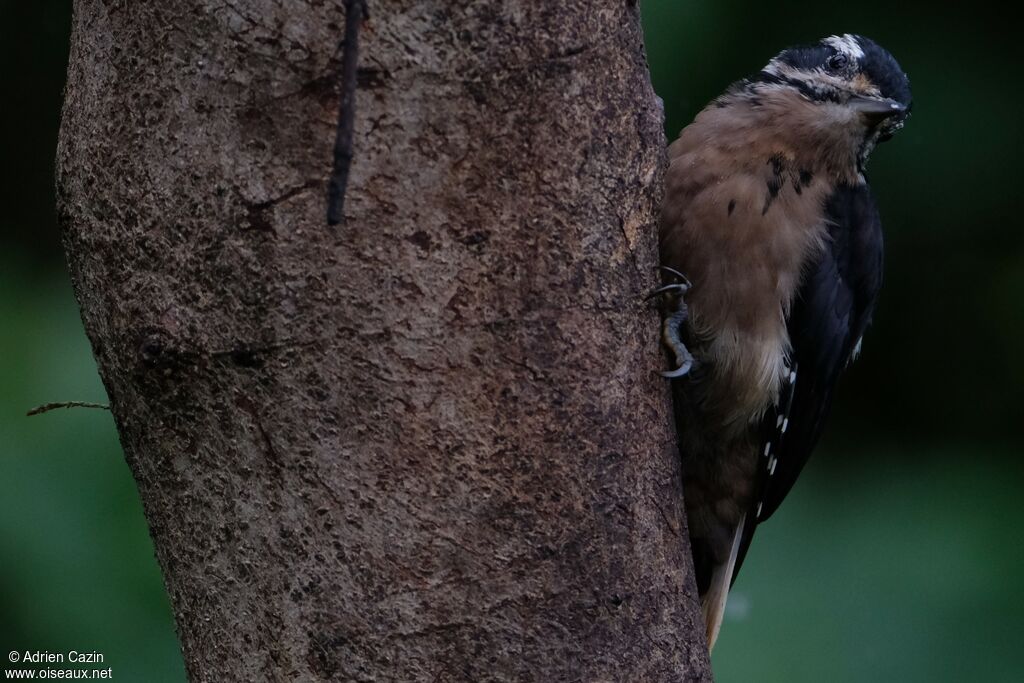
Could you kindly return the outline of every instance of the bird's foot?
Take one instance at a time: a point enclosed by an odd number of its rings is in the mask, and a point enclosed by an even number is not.
[[[662,329],[662,341],[674,354],[677,365],[675,369],[659,373],[664,377],[671,379],[682,377],[687,375],[693,367],[695,360],[682,339],[680,331],[688,319],[688,308],[680,297],[675,310],[664,318]]]
[[[680,331],[689,319],[688,308],[682,296],[693,286],[684,274],[663,265],[661,269],[669,273],[680,281],[667,284],[655,289],[648,294],[646,299],[667,295],[671,296],[670,311],[664,318],[662,328],[662,341],[671,350],[675,357],[677,365],[675,369],[659,373],[664,377],[672,379],[686,376],[691,370],[695,361],[682,339]]]

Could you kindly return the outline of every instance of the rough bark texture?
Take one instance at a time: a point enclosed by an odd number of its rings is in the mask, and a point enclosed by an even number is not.
[[[711,679],[690,571],[667,389],[652,371],[663,364],[657,348],[657,316],[639,301],[655,278],[655,213],[664,146],[659,113],[644,62],[637,7],[625,0],[560,2],[377,0],[362,36],[357,136],[344,225],[328,230],[323,219],[337,112],[337,45],[345,24],[340,1],[78,0],[58,164],[61,213],[73,282],[165,575],[191,680],[677,681]]]

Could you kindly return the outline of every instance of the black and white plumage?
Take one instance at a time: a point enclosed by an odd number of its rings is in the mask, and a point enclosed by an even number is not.
[[[672,375],[691,547],[711,646],[717,635],[728,590],[747,552],[757,524],[769,518],[789,492],[820,437],[840,374],[856,355],[875,308],[882,277],[882,233],[878,214],[863,171],[875,144],[890,138],[908,117],[911,101],[908,80],[892,56],[862,36],[842,35],[780,53],[759,74],[735,84],[697,116],[671,147],[661,225],[662,262],[666,268],[686,274],[686,286],[668,290],[663,339],[681,365]]]
[[[833,390],[844,367],[853,360],[855,351],[870,322],[881,286],[883,249],[881,226],[877,210],[866,183],[855,187],[838,186],[826,202],[828,238],[813,270],[808,272],[796,296],[787,327],[792,346],[791,363],[801,371],[795,378],[791,407],[785,414],[789,428],[781,436],[776,457],[779,463],[767,479],[758,519],[763,522],[774,512],[791,487],[818,440],[831,405]]]

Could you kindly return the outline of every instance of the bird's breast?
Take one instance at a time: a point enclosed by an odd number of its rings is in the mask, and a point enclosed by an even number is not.
[[[711,381],[718,383],[723,404],[731,406],[734,414],[728,419],[755,418],[776,396],[790,347],[785,320],[807,264],[821,249],[825,233],[824,203],[828,183],[811,168],[801,166],[783,149],[748,150],[738,160],[736,151],[706,147],[676,150],[667,173],[666,193],[662,213],[662,262],[687,274],[694,286],[686,296],[699,359],[712,369]]]

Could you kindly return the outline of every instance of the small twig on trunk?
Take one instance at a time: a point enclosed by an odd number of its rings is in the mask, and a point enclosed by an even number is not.
[[[60,402],[48,403],[29,410],[26,415],[31,416],[37,415],[59,409],[64,408],[86,408],[110,410],[110,406],[106,404],[76,401],[71,401],[67,402]]]
[[[344,201],[353,153],[354,120],[357,83],[358,41],[359,30],[363,21],[368,15],[366,0],[345,0],[346,23],[342,52],[340,88],[341,93],[336,136],[333,154],[333,169],[328,189],[327,223],[332,226],[337,225],[343,221]]]

